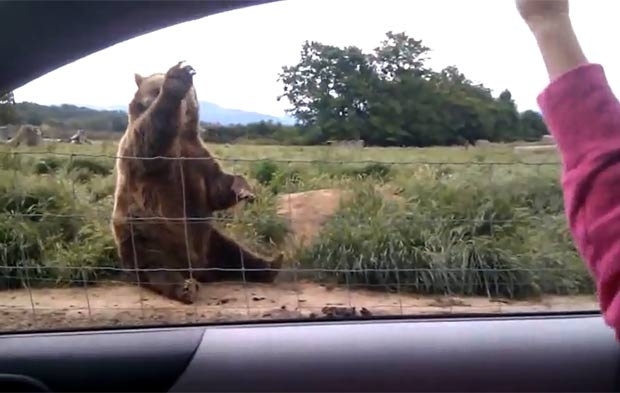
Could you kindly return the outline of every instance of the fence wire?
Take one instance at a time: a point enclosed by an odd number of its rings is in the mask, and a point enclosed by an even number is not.
[[[589,309],[597,308],[591,278],[573,246],[565,222],[559,178],[560,164],[554,155],[531,154],[525,158],[482,148],[465,154],[449,149],[469,159],[416,159],[418,149],[380,149],[375,152],[390,160],[349,159],[374,149],[316,148],[316,158],[250,157],[262,149],[257,145],[241,157],[214,156],[229,174],[242,174],[254,188],[255,200],[209,216],[192,215],[187,173],[182,172],[178,187],[164,191],[180,196],[182,216],[141,215],[122,218],[130,230],[134,264],[121,264],[112,233],[112,211],[115,182],[113,167],[115,160],[197,160],[201,158],[125,157],[103,153],[20,150],[0,152],[0,205],[3,223],[0,227],[0,308],[4,315],[0,329],[13,330],[96,326],[274,319],[340,318],[447,313],[473,313]],[[193,227],[210,226],[234,239],[242,247],[269,260],[283,254],[283,265],[278,268],[252,268],[244,258],[252,255],[239,249],[240,266],[228,266],[230,261],[208,257],[207,249],[217,249],[222,243],[192,240]],[[158,260],[159,266],[145,266],[137,251],[145,235],[134,230],[151,224],[163,231],[170,225],[183,225],[183,239],[163,237],[143,253],[163,253],[175,245],[176,254]],[[251,278],[266,270],[277,273],[272,283]],[[175,291],[194,292],[191,304],[179,301]],[[220,278],[237,272],[236,280]],[[170,283],[171,274],[180,279]]]

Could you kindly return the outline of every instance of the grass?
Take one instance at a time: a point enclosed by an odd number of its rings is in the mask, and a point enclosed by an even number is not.
[[[592,281],[572,244],[565,223],[556,154],[514,154],[510,145],[495,145],[472,148],[366,148],[209,145],[227,170],[245,175],[257,188],[258,200],[254,204],[218,214],[223,220],[219,225],[254,250],[270,254],[289,247],[286,219],[277,215],[277,195],[324,188],[340,188],[350,192],[351,197],[325,224],[315,242],[304,248],[290,248],[292,258],[305,277],[317,280],[336,280],[341,283],[389,291],[409,291],[418,293],[496,296],[520,298],[550,294],[572,294],[593,293]],[[4,145],[0,151],[0,277],[0,287],[80,285],[113,277],[118,264],[109,226],[114,190],[113,168],[114,142],[80,146],[61,144],[11,150]],[[391,191],[397,198],[386,198],[377,186]]]

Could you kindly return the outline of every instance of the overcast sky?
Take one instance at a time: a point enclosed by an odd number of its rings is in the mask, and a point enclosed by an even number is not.
[[[483,83],[497,92],[509,87],[521,110],[537,108],[535,98],[547,82],[544,68],[533,39],[519,17],[512,0],[286,0],[280,2],[228,12],[170,27],[121,43],[65,66],[35,80],[15,91],[16,101],[30,101],[48,105],[65,103],[100,106],[123,105],[130,100],[135,88],[133,77],[134,72],[145,74],[164,71],[178,61],[187,60],[196,70],[195,82],[200,100],[209,101],[225,107],[281,116],[289,103],[275,101],[283,89],[276,79],[282,66],[296,64],[304,39],[341,46],[354,44],[368,51],[377,46],[388,30],[404,31],[432,48],[432,66],[437,68],[454,64],[472,80]],[[591,61],[603,63],[613,88],[620,85],[620,60],[615,42],[620,35],[620,0],[572,0],[571,11],[575,26],[587,55]]]

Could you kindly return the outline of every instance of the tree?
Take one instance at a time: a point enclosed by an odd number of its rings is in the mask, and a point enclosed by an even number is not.
[[[15,103],[13,91],[10,92],[0,93],[0,125],[4,125],[14,123],[16,120],[16,112],[14,107]]]
[[[283,68],[278,79],[285,85],[284,94],[277,99],[286,98],[294,105],[287,112],[295,117],[300,125],[308,129],[320,129],[324,139],[352,139],[361,137],[368,118],[368,104],[369,88],[375,75],[368,57],[357,47],[340,48],[315,42],[306,41],[302,47],[300,62],[296,65]]]
[[[531,114],[519,114],[509,91],[505,90],[497,98],[483,85],[470,80],[453,65],[436,72],[426,65],[431,50],[420,41],[403,33],[389,31],[378,47],[368,54],[356,47],[341,48],[316,42],[304,42],[298,64],[283,67],[279,76],[284,92],[278,99],[287,98],[291,104],[288,113],[296,118],[297,123],[314,143],[330,139],[348,139],[361,138],[371,145],[413,145],[418,146],[472,143],[479,139],[506,141],[539,135],[544,126]],[[522,122],[528,122],[526,131]]]
[[[418,77],[424,77],[429,75],[431,70],[426,67],[425,63],[429,56],[430,48],[427,47],[419,40],[409,37],[404,33],[396,33],[388,31],[385,38],[371,56],[375,70],[379,74],[381,79],[391,81],[397,80],[404,75],[412,75]]]
[[[547,135],[548,131],[541,114],[535,111],[531,110],[527,110],[520,114],[520,120],[522,133],[521,134],[524,140],[539,140],[543,135]]]
[[[520,126],[520,117],[511,94],[508,90],[503,90],[496,100],[497,104],[495,108],[495,119],[494,132],[488,139],[495,141],[514,141],[522,138]]]

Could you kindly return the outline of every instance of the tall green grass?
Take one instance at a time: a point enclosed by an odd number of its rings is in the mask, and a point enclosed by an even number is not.
[[[340,188],[349,192],[350,198],[325,225],[317,239],[309,247],[293,250],[293,258],[308,278],[337,280],[342,284],[391,291],[408,291],[417,293],[498,296],[517,298],[550,294],[593,293],[592,281],[573,246],[566,227],[555,156],[532,156],[529,163],[508,165],[517,160],[508,147],[409,149],[347,149],[316,147],[222,146],[211,147],[226,169],[247,176],[256,187],[258,201],[217,215],[223,220],[218,225],[251,248],[264,253],[274,253],[286,247],[288,232],[285,218],[277,215],[278,194],[324,188]],[[0,149],[0,287],[82,285],[115,277],[118,263],[109,227],[114,181],[112,173],[114,144],[91,146],[54,145],[14,151]],[[388,198],[377,189],[379,184],[398,194],[398,199]],[[234,156],[245,161],[225,160]],[[364,159],[378,162],[354,163]]]

